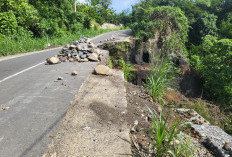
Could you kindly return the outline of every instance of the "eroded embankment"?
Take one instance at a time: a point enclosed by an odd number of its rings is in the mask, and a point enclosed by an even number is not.
[[[210,118],[211,122],[216,121],[212,124],[216,124],[220,126],[224,126],[221,123],[225,117],[220,111],[215,105],[215,107],[207,108],[211,106],[203,104],[208,104],[199,98],[203,97],[202,83],[200,78],[197,75],[190,67],[186,59],[182,53],[176,52],[170,55],[166,54],[161,54],[161,52],[157,46],[155,46],[155,40],[144,43],[136,39],[134,39],[129,42],[128,41],[122,42],[112,42],[104,43],[101,48],[109,50],[109,63],[111,67],[116,68],[123,68],[123,63],[130,63],[134,65],[132,72],[135,76],[131,81],[133,83],[137,85],[144,85],[151,69],[151,65],[148,63],[154,63],[160,54],[164,56],[168,56],[171,61],[172,61],[174,66],[180,69],[180,73],[177,74],[177,79],[175,79],[175,83],[180,87],[175,89],[175,91],[168,92],[168,95],[165,99],[167,100],[167,104],[171,106],[176,114],[182,117],[183,121],[188,121],[193,123],[191,132],[193,137],[200,143],[202,144],[210,151],[216,156],[228,156],[232,155],[232,137],[216,126],[211,125],[206,119],[202,117],[205,113],[201,111],[202,116],[190,108],[193,105],[202,103],[202,110],[207,110],[209,116],[214,116],[216,112],[216,119]],[[183,104],[183,107],[188,108],[188,104],[190,109],[175,109],[177,107],[182,106],[178,104]]]

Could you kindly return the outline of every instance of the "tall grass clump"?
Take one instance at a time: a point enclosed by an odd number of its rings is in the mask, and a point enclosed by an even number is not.
[[[173,86],[173,79],[175,78],[175,74],[176,70],[169,60],[163,57],[159,56],[158,58],[152,66],[152,68],[149,75],[146,79],[146,83],[145,86],[148,91],[153,98],[154,99],[161,103],[164,103],[163,96],[165,95],[165,91],[167,90],[171,90],[171,86]]]
[[[123,73],[124,73],[124,79],[126,82],[129,81],[135,77],[132,73],[132,71],[134,68],[132,64],[128,63],[127,63],[122,59],[121,61]]]
[[[180,133],[182,131],[186,129],[190,123],[184,122],[186,123],[178,122],[178,118],[176,118],[174,122],[171,125],[169,121],[170,113],[168,115],[164,120],[163,117],[163,108],[162,110],[159,117],[148,107],[147,107],[149,111],[152,115],[152,121],[153,119],[152,125],[152,129],[151,127],[150,133],[152,140],[152,144],[151,142],[150,148],[154,148],[157,157],[163,157],[168,155],[169,154],[173,156],[175,156],[175,154],[180,154],[181,152],[182,155],[187,152],[182,150],[183,153],[182,154],[180,149],[179,151],[178,149],[184,148],[183,145],[181,146],[178,144],[174,144],[173,145],[174,141]],[[185,149],[186,151],[187,147],[185,147]],[[190,153],[191,154],[192,154],[191,150]]]

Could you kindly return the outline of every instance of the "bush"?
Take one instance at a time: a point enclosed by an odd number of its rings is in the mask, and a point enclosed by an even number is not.
[[[178,34],[179,38],[183,43],[187,41],[188,23],[188,21],[184,14],[180,9],[176,7],[166,6],[160,6],[162,7],[158,7],[152,8],[154,7],[145,8],[139,7],[135,14],[136,22],[131,25],[132,30],[136,36],[144,40],[146,40],[155,36],[155,33],[159,31],[161,35],[163,35],[167,34],[169,29],[177,34]]]
[[[220,31],[219,29],[220,35],[221,37],[228,38],[232,39],[232,18],[230,19],[229,19],[226,21],[222,21],[221,25],[220,26]]]
[[[223,39],[219,40],[215,37],[209,35],[204,37],[203,43],[199,49],[200,53],[196,54],[192,57],[191,62],[195,69],[197,69],[204,82],[205,93],[207,97],[208,98],[223,104],[227,104],[231,105],[232,103],[232,40],[230,39]]]
[[[1,12],[0,15],[0,34],[8,35],[12,34],[15,34],[17,30],[18,26],[16,18],[13,12],[11,11],[7,12]]]
[[[206,13],[199,17],[198,20],[192,25],[192,29],[190,29],[189,36],[189,42],[194,44],[197,45],[201,44],[202,43],[205,36],[207,35],[218,36],[218,29],[216,25],[217,19],[218,18],[217,16],[213,14]]]

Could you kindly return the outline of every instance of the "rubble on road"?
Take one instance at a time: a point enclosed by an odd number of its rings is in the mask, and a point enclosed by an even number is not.
[[[47,63],[50,64],[56,64],[62,62],[68,62],[66,61],[73,62],[77,61],[80,62],[87,62],[89,61],[96,62],[100,61],[100,58],[102,54],[100,50],[98,49],[96,45],[91,42],[90,41],[88,38],[84,37],[80,37],[79,40],[71,42],[70,44],[65,45],[59,53],[55,56],[47,59]]]
[[[73,76],[74,76],[78,75],[78,72],[76,71],[74,71],[70,74]]]

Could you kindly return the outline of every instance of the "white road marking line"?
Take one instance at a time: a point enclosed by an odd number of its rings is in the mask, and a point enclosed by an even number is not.
[[[21,71],[17,73],[7,77],[2,80],[0,80],[0,84],[1,83],[7,80],[16,76],[25,72],[38,66],[47,62],[45,61],[43,62],[42,62],[33,66]]]

